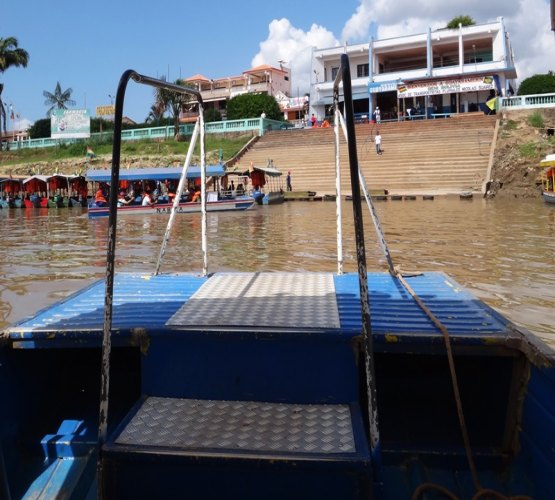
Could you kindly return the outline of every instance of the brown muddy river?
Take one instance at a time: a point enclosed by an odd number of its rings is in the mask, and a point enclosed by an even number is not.
[[[555,346],[555,208],[539,200],[461,200],[457,197],[439,197],[434,200],[376,201],[376,207],[394,263],[404,271],[441,271],[448,274],[490,305]],[[37,311],[105,275],[107,220],[88,220],[85,209],[38,210],[0,209],[2,244],[0,248],[0,329]],[[246,212],[208,214],[209,272],[224,270],[254,271],[259,270],[336,270],[335,202],[289,202],[280,206],[258,207]],[[154,271],[168,216],[127,216],[118,220],[117,271]],[[200,219],[199,214],[177,215],[161,272],[201,272]],[[386,270],[385,260],[376,242],[375,234],[368,212],[364,205],[365,234],[369,270]],[[356,271],[351,202],[343,204],[345,271]]]

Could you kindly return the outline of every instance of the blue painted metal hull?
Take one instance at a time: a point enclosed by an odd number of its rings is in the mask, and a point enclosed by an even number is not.
[[[402,287],[388,274],[370,273],[369,288],[381,433],[381,464],[369,452],[362,355],[358,275],[320,273],[334,285],[330,298],[337,308],[337,323],[306,322],[302,327],[283,326],[293,314],[309,315],[310,298],[292,298],[280,323],[276,307],[266,319],[248,304],[246,314],[230,315],[220,307],[248,300],[231,293],[223,300],[207,297],[214,318],[196,319],[186,308],[213,279],[226,278],[237,284],[243,273],[217,273],[209,278],[191,274],[117,274],[115,280],[109,438],[102,449],[103,493],[106,497],[168,498],[186,492],[192,498],[261,498],[311,498],[409,498],[421,483],[434,482],[467,499],[475,493],[460,436],[442,335]],[[73,492],[75,499],[96,493],[95,464],[104,283],[99,282],[3,331],[0,346],[0,465],[0,484],[14,499],[44,491]],[[441,273],[426,273],[405,278],[450,331],[470,438],[481,484],[509,495],[529,495],[538,499],[555,497],[555,402],[554,352],[532,336],[520,330]],[[284,444],[261,431],[246,433],[254,424],[247,415],[265,405],[273,435],[283,431],[290,440],[295,421],[308,413],[348,408],[348,447],[340,436],[338,448],[326,448],[326,439],[313,440],[303,423],[298,432],[307,439]],[[161,432],[155,443],[134,424],[153,396],[157,401],[151,429],[165,419],[160,401],[170,408],[206,407],[202,417],[214,427],[215,442],[197,417],[184,418],[185,431]],[[237,411],[240,430],[217,427],[233,420],[229,413],[212,413],[212,406],[241,404],[247,407]],[[294,422],[281,427],[274,410]],[[295,273],[271,273],[273,278],[290,278]],[[246,277],[265,281],[269,275],[262,273]],[[289,293],[285,287],[275,301]]]

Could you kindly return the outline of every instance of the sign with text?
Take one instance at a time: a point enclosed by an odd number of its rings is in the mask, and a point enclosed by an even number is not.
[[[454,93],[471,92],[494,89],[494,80],[492,76],[484,76],[482,77],[472,77],[449,80],[433,81],[428,81],[400,84],[397,87],[397,94],[398,98],[413,97]]]
[[[383,92],[396,91],[398,88],[399,80],[392,80],[394,81],[372,82],[368,83],[368,89],[369,93],[379,93]]]
[[[51,117],[51,138],[90,138],[90,115],[88,110],[82,109],[73,109],[69,110],[57,109],[52,112]]]
[[[115,106],[113,105],[103,105],[101,106],[97,106],[96,109],[96,116],[100,116],[113,115],[115,114]]]

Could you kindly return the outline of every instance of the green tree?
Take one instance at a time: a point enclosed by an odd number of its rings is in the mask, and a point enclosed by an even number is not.
[[[217,109],[211,108],[204,110],[204,119],[206,123],[211,122],[221,121],[222,119],[220,111]]]
[[[51,121],[48,117],[44,119],[40,119],[35,121],[33,125],[28,129],[29,137],[32,139],[46,138],[50,137],[51,133]]]
[[[450,29],[454,29],[458,28],[460,23],[463,26],[471,26],[476,24],[476,23],[473,18],[467,15],[460,15],[456,16],[448,22],[446,28]]]
[[[73,91],[70,87],[64,91],[62,91],[61,86],[58,81],[53,94],[47,91],[43,91],[43,95],[45,99],[44,105],[50,106],[46,114],[49,118],[55,109],[66,109],[70,106],[74,106],[76,102],[70,98]]]
[[[274,97],[267,94],[260,93],[258,94],[242,94],[232,98],[227,105],[227,118],[230,120],[260,117],[263,112],[267,118],[277,120],[283,121],[283,115]]]
[[[193,99],[191,95],[160,88],[155,88],[155,103],[151,108],[163,109],[168,111],[173,120],[174,130],[174,136],[177,140],[179,137],[179,116],[181,111],[185,111]],[[186,87],[193,88],[193,86],[180,79],[177,79],[174,84]]]
[[[555,74],[552,70],[545,74],[537,74],[523,80],[518,89],[517,95],[529,95],[536,94],[555,93]]]
[[[29,53],[23,49],[18,47],[18,40],[14,37],[0,38],[0,75],[10,67],[26,67],[29,60]],[[2,95],[4,84],[0,82],[0,130],[7,131],[7,123],[6,110],[3,103]]]

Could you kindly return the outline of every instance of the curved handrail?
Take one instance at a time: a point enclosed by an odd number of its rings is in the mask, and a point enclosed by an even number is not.
[[[102,348],[100,397],[99,410],[98,449],[97,471],[99,489],[102,485],[102,472],[101,449],[107,438],[109,379],[110,369],[111,335],[113,312],[113,290],[115,271],[115,255],[117,220],[117,205],[121,151],[121,139],[124,99],[128,83],[130,79],[138,83],[179,93],[192,95],[196,98],[202,111],[203,105],[202,97],[199,91],[168,82],[143,75],[129,68],[122,75],[119,82],[116,95],[114,122],[114,133],[110,187],[107,255]],[[203,152],[203,145],[201,145],[201,155]],[[203,168],[201,175],[205,175]],[[204,193],[201,198],[205,199]]]

